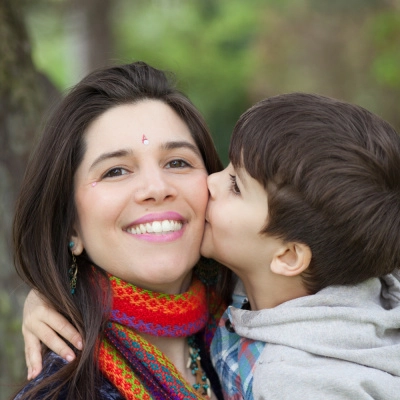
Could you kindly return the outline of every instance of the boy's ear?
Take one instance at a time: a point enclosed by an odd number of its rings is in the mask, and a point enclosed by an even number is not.
[[[302,243],[291,242],[285,244],[275,255],[271,263],[271,271],[276,274],[290,277],[299,275],[307,269],[311,261],[312,255],[311,249],[306,245]]]

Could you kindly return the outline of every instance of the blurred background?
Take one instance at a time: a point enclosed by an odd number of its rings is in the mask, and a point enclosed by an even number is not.
[[[40,127],[47,112],[66,90],[94,68],[115,63],[143,60],[156,67],[174,72],[180,89],[187,94],[204,115],[209,124],[219,152],[225,165],[230,133],[239,115],[255,102],[265,97],[286,92],[301,91],[323,94],[359,104],[383,117],[400,130],[400,0],[78,0],[0,0],[0,400],[7,399],[17,383],[22,382],[26,375],[21,329],[21,312],[26,290],[14,272],[11,249],[11,230],[14,204],[30,150],[40,132]]]

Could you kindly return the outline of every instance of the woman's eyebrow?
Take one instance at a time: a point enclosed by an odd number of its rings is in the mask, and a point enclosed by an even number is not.
[[[102,154],[94,160],[89,169],[90,172],[93,168],[97,165],[105,160],[112,158],[125,157],[133,155],[133,151],[129,149],[121,149],[116,151],[104,153]],[[182,148],[186,148],[192,151],[200,157],[202,157],[197,147],[193,144],[189,142],[185,141],[171,141],[161,144],[160,147],[163,150],[170,150]]]
[[[192,151],[202,158],[202,156],[200,153],[199,149],[193,144],[189,142],[185,141],[171,141],[169,142],[164,143],[159,147],[164,150],[170,150],[182,148],[186,148]]]
[[[89,171],[93,169],[95,166],[103,161],[111,158],[126,157],[131,155],[132,151],[130,150],[123,149],[115,151],[104,153],[102,154],[94,160],[89,169]]]

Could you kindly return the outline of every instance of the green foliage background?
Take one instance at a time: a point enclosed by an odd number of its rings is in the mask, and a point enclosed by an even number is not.
[[[140,59],[160,68],[172,71],[176,74],[180,86],[204,114],[211,128],[219,151],[225,163],[230,133],[239,115],[253,103],[267,96],[284,92],[297,91],[317,92],[360,104],[381,115],[398,127],[400,123],[397,106],[400,92],[400,1],[368,0],[337,1],[319,0],[165,0],[141,1],[115,0],[111,17],[115,51],[111,61],[122,62]],[[50,8],[48,2],[39,2],[39,6],[31,7],[29,25],[34,44],[33,51],[36,64],[52,78],[59,88],[64,89],[81,78],[72,73],[74,60],[68,59],[67,42],[68,30],[63,22],[62,0],[53,0]],[[54,17],[54,9],[58,7],[62,10]]]
[[[108,63],[116,63],[143,60],[157,67],[174,72],[179,86],[202,112],[209,124],[221,157],[226,165],[230,133],[239,115],[258,100],[276,94],[295,91],[313,92],[339,98],[359,104],[378,114],[400,129],[400,0],[112,0],[108,20],[111,28],[112,52],[106,56]],[[80,3],[96,3],[100,5],[104,0],[25,0],[23,11],[31,40],[34,63],[62,91],[74,84],[88,72],[84,65],[85,53],[79,50],[83,39],[79,32],[82,22],[79,12]],[[11,315],[10,296],[0,292],[0,316],[5,323],[0,324],[0,334],[11,376],[18,382],[25,376],[24,363],[21,348],[15,349],[13,338],[20,333],[20,315]],[[0,400],[7,398],[7,392],[2,388],[10,383],[9,377],[1,377]],[[103,52],[101,45],[96,52]]]

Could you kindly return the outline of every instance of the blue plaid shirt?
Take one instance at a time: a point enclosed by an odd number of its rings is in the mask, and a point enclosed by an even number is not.
[[[244,338],[241,337],[229,328],[230,322],[230,308],[233,307],[240,308],[248,301],[244,296],[236,294],[233,297],[233,302],[231,307],[226,310],[222,317],[211,345],[211,357],[215,368],[220,378],[223,391],[225,398],[231,400],[253,400],[252,388],[253,380],[253,370],[257,360],[265,345],[265,343]]]

